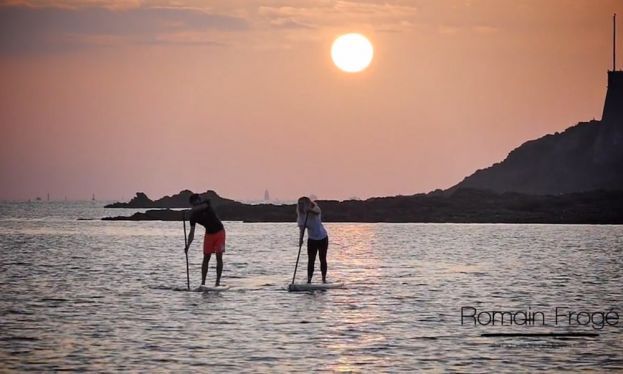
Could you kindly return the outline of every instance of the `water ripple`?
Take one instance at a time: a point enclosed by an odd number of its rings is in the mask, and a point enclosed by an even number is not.
[[[14,206],[7,218],[0,217],[0,317],[0,355],[3,371],[116,371],[357,372],[467,371],[472,372],[560,371],[565,370],[621,370],[623,366],[621,327],[604,328],[597,338],[566,339],[492,338],[479,336],[486,328],[460,325],[460,307],[469,305],[479,309],[547,310],[559,305],[589,310],[621,309],[623,297],[623,226],[487,225],[384,224],[330,224],[329,279],[347,282],[345,288],[319,292],[289,293],[283,290],[290,280],[297,252],[295,224],[257,224],[227,223],[228,241],[223,282],[231,287],[227,292],[186,292],[186,267],[181,224],[170,222],[106,222],[63,219],[63,214],[46,211],[52,218],[19,220]],[[191,288],[199,285],[201,260],[198,243],[190,250]],[[306,256],[302,254],[298,280],[305,278]],[[89,217],[97,214],[72,208],[71,214]],[[208,284],[215,280],[214,260],[208,272]]]

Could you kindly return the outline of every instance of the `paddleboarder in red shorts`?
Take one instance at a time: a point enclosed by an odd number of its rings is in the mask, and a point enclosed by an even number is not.
[[[190,196],[189,201],[192,206],[189,219],[191,227],[188,239],[188,243],[185,249],[186,253],[193,240],[196,222],[205,227],[205,233],[203,246],[202,279],[201,285],[205,285],[209,262],[212,254],[215,254],[217,259],[217,276],[215,286],[220,286],[220,281],[223,268],[223,261],[222,256],[225,250],[225,244],[226,236],[223,224],[217,216],[212,207],[209,200],[202,200],[198,194],[194,194]]]

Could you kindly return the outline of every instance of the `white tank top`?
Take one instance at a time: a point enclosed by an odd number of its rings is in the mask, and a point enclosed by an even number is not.
[[[308,213],[306,226],[308,234],[308,238],[314,240],[320,240],[324,239],[328,236],[326,230],[323,225],[321,221],[321,214]],[[299,227],[302,227],[304,223],[305,217],[301,217],[298,223]]]

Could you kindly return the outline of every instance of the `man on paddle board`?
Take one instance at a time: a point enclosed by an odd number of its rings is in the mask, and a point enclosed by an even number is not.
[[[308,234],[307,246],[308,258],[308,279],[307,283],[311,283],[314,271],[316,255],[318,253],[321,265],[322,280],[325,284],[328,267],[326,258],[328,247],[328,234],[321,221],[321,211],[319,206],[308,197],[302,197],[298,199],[297,208],[297,223],[300,229],[300,238],[299,247],[303,242],[303,236],[305,228],[307,228]]]
[[[223,261],[222,257],[225,250],[225,242],[226,236],[224,226],[214,211],[209,200],[202,200],[198,194],[194,194],[190,196],[189,201],[192,206],[189,219],[191,227],[185,251],[187,252],[193,240],[196,223],[201,224],[205,229],[205,233],[203,246],[202,279],[201,286],[205,285],[206,276],[210,259],[212,254],[216,254],[217,264],[217,276],[215,286],[220,286],[220,281],[223,268]]]

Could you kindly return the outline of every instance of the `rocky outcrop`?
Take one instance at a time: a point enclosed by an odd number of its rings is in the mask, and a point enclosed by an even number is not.
[[[530,195],[515,193],[499,193],[470,189],[457,189],[451,194],[436,192],[407,196],[376,198],[366,200],[330,201],[319,201],[323,214],[323,220],[327,222],[442,222],[465,223],[544,223],[587,224],[623,224],[623,191],[597,191],[556,195]],[[228,221],[263,222],[294,222],[296,218],[295,205],[275,205],[269,204],[251,205],[238,203],[221,205],[216,210],[221,219]],[[153,220],[178,221],[182,219],[183,211],[166,210],[150,210],[144,213],[137,213],[129,217],[109,217],[104,220]]]
[[[155,208],[190,208],[189,197],[194,193],[189,190],[182,190],[177,194],[170,196],[165,196],[156,200],[151,200],[144,192],[137,192],[135,197],[127,203],[116,202],[105,206],[105,208],[132,208],[136,209]],[[233,200],[222,198],[214,190],[209,190],[200,194],[205,199],[210,199],[212,205],[216,207],[226,204],[241,204]]]
[[[321,201],[325,221],[344,222],[463,222],[552,223],[623,223],[623,71],[610,71],[608,75],[608,88],[602,120],[579,123],[560,133],[551,134],[525,143],[509,153],[506,159],[485,169],[477,171],[446,191],[440,190],[427,194],[343,201]],[[294,206],[265,204],[261,205],[249,205],[222,198],[212,190],[202,195],[210,199],[223,220],[274,222],[289,222],[295,219]],[[106,207],[139,208],[187,208],[191,191],[185,190],[176,195],[152,201],[142,192],[128,203],[115,203]],[[128,217],[110,217],[105,219],[116,220],[180,220],[181,212],[168,210],[151,210]]]

